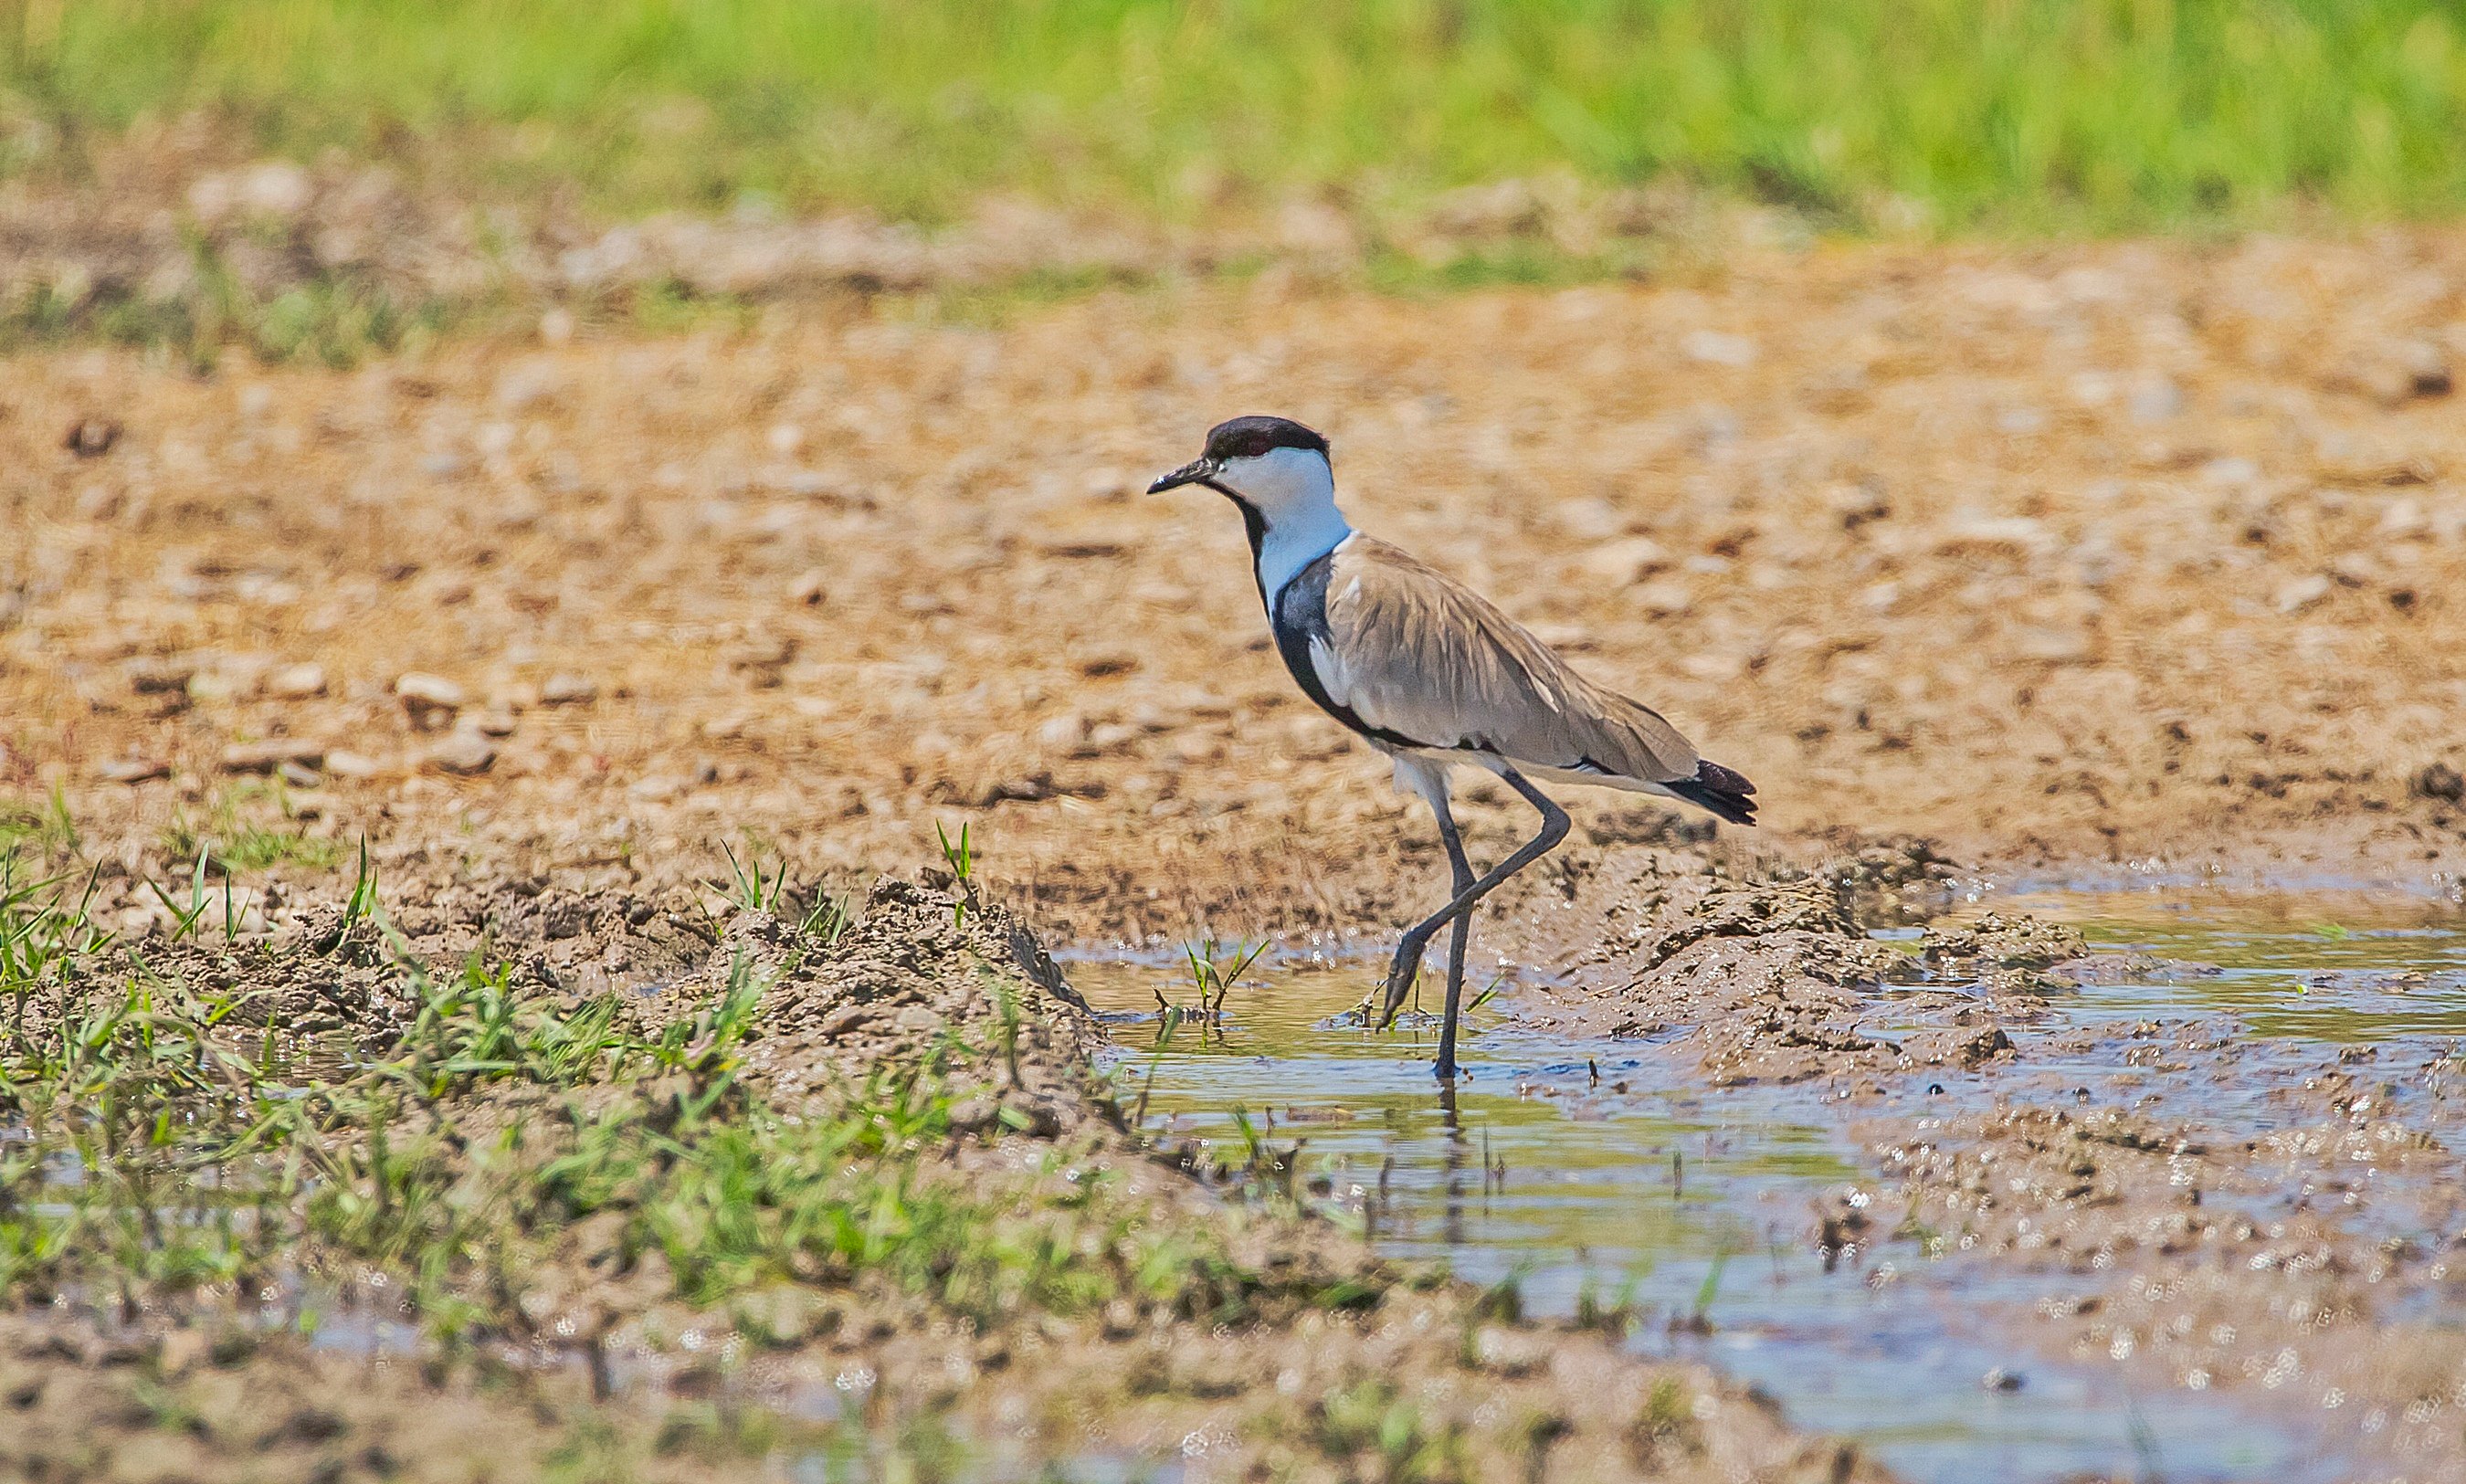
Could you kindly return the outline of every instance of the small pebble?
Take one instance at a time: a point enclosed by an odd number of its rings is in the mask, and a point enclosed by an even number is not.
[[[586,677],[571,673],[558,673],[549,677],[539,690],[540,704],[554,707],[591,704],[597,698],[598,688],[595,683]]]
[[[2412,780],[2412,789],[2419,797],[2454,803],[2466,802],[2466,776],[2445,762],[2435,761],[2425,766]]]
[[[1682,349],[1689,358],[1700,363],[1732,367],[1745,367],[1757,360],[1758,349],[1755,342],[1743,336],[1707,329],[1699,329],[1687,334],[1682,343]]]
[[[310,698],[324,694],[327,685],[325,674],[321,666],[311,662],[281,666],[269,675],[265,684],[266,692],[274,698],[291,700]]]
[[[1623,586],[1637,582],[1670,565],[1670,554],[1660,544],[1646,536],[1631,536],[1609,541],[1594,548],[1583,557],[1583,566],[1590,574],[1606,583]]]
[[[2329,596],[2335,585],[2333,578],[2321,573],[2313,573],[2288,581],[2276,590],[2274,601],[2279,612],[2289,614],[2299,612],[2320,602]]]
[[[262,775],[275,773],[286,764],[295,764],[307,769],[321,767],[325,759],[325,750],[322,744],[292,738],[272,738],[254,742],[235,743],[225,748],[220,755],[219,764],[223,772]]]
[[[2161,380],[2142,387],[2133,393],[2128,403],[2130,415],[2137,421],[2146,423],[2165,421],[2177,416],[2184,410],[2185,398],[2182,391],[2172,380]]]
[[[467,703],[466,693],[460,686],[443,677],[418,672],[403,674],[396,682],[394,691],[415,724],[425,727],[440,725]]]
[[[346,750],[335,750],[328,753],[325,761],[325,771],[328,776],[355,779],[364,779],[374,776],[382,770],[377,761],[363,754]]]
[[[497,750],[490,740],[477,731],[459,728],[429,751],[428,763],[438,771],[459,776],[474,776],[487,772],[497,760]]]
[[[123,429],[118,421],[107,418],[85,417],[71,425],[62,440],[62,446],[79,459],[98,458],[109,452],[121,438]]]
[[[194,665],[168,660],[144,660],[130,663],[127,672],[132,690],[139,694],[168,694],[185,693],[195,671]]]

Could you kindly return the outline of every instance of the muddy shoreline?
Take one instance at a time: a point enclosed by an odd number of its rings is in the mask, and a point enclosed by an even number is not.
[[[619,892],[519,876],[400,888],[390,914],[413,956],[439,974],[478,953],[506,965],[506,987],[570,1010],[609,990],[639,1036],[751,980],[767,986],[729,1069],[734,1096],[826,1120],[852,1085],[935,1055],[943,1132],[929,1176],[1007,1191],[1030,1213],[1100,1187],[1132,1228],[1211,1233],[1246,1319],[1228,1325],[1182,1298],[1081,1297],[991,1324],[856,1270],[791,1268],[714,1307],[603,1212],[495,1257],[498,1317],[440,1347],[418,1305],[384,1299],[384,1263],[302,1247],[279,1282],[124,1288],[116,1304],[64,1270],[8,1320],[20,1466],[136,1478],[166,1455],[208,1478],[263,1449],[376,1477],[409,1452],[475,1466],[517,1444],[535,1457],[591,1443],[660,1478],[780,1456],[908,1456],[925,1426],[954,1462],[1180,1458],[1185,1477],[1359,1477],[1400,1418],[1428,1475],[1886,1477],[1855,1450],[1801,1437],[1754,1392],[1705,1369],[1622,1355],[1622,1326],[1518,1319],[1512,1299],[1386,1264],[1306,1208],[1270,1135],[1249,1151],[1145,1138],[1123,1122],[1124,1086],[1093,1072],[1112,1041],[1023,924],[954,884],[878,884],[833,944],[773,912],[717,911],[686,882]],[[1961,867],[1922,842],[1891,840],[1808,868],[1751,866],[1721,842],[1579,843],[1486,918],[1479,951],[1517,966],[1504,1024],[1571,1044],[1632,1044],[1638,1065],[1612,1084],[1543,1077],[1526,1094],[1611,1109],[1631,1092],[1694,1087],[1702,1100],[1789,1088],[1860,1150],[1866,1173],[1807,1212],[1789,1240],[1877,1283],[1952,1263],[2046,1281],[2045,1298],[1980,1320],[2050,1364],[2111,1368],[2135,1386],[2284,1408],[2357,1478],[2466,1476],[2450,1414],[2466,1360],[2452,1316],[2465,1304],[2451,1046],[2423,1037],[2339,1049],[2256,1041],[2227,1017],[2103,1018],[2075,1013],[2100,983],[2214,974],[2207,965],[2095,949],[2060,922],[1960,907]],[[205,991],[261,990],[235,1023],[386,1053],[421,1020],[399,956],[328,906],[295,899],[257,943],[131,934],[151,973]],[[615,1081],[568,1091],[492,1084],[443,1100],[429,1113],[460,1142],[559,1105],[690,1101],[689,1087]],[[216,1408],[235,1384],[287,1398],[283,1417]],[[437,1405],[472,1421],[448,1441],[415,1421]],[[76,1005],[34,998],[36,1038]]]
[[[405,961],[446,975],[475,941],[504,963],[512,999],[581,1020],[599,1001],[647,1044],[661,1025],[684,1025],[682,1071],[549,1084],[534,1072],[468,1073],[389,1135],[437,1133],[462,1200],[484,1190],[485,1151],[533,1147],[550,1175],[637,1118],[695,1152],[745,1122],[831,1123],[853,1094],[930,1063],[935,1113],[899,1188],[905,1210],[954,1190],[991,1224],[993,1257],[956,1241],[916,1271],[774,1230],[750,1248],[754,1274],[714,1289],[656,1228],[683,1218],[642,1196],[529,1210],[513,1233],[455,1228],[440,1246],[387,1252],[312,1219],[286,1242],[267,1229],[290,1219],[261,1195],[224,1278],[168,1275],[98,1250],[18,1265],[5,1347],[11,1424],[0,1461],[33,1477],[240,1477],[267,1458],[337,1478],[518,1476],[581,1450],[660,1479],[841,1455],[901,1460],[949,1478],[1108,1460],[1193,1477],[1455,1477],[1884,1478],[1852,1449],[1795,1436],[1759,1397],[1698,1367],[1644,1362],[1620,1352],[1617,1328],[1523,1320],[1512,1296],[1397,1268],[1278,1197],[1272,1147],[1229,1169],[1223,1152],[1153,1147],[1129,1128],[1089,1059],[1106,1036],[1022,924],[982,901],[885,880],[836,939],[760,911],[678,932],[626,902],[556,888],[403,893],[402,937],[386,956],[369,924],[318,915],[262,947],[138,940],[165,986],[262,992],[228,1023],[265,1037],[342,1020],[358,1055],[377,1060],[419,1041],[437,1010]],[[109,972],[34,997],[28,1042],[58,1046],[111,991]],[[84,1114],[56,1102],[21,1051],[10,1105],[38,1141]],[[19,1167],[0,1216],[29,1231],[63,1194]],[[1006,1289],[1015,1243],[1059,1243],[1044,1288]],[[635,976],[615,1000],[592,1001],[584,973],[625,956]],[[710,1009],[751,983],[758,999],[735,1033]],[[753,1192],[739,1220],[780,1221],[775,1193]],[[246,1188],[252,1165],[225,1160],[219,1184]],[[369,1131],[330,1122],[320,1136],[347,1146]]]
[[[2466,1474],[2454,1415],[2466,1382],[2464,1209],[2459,1204],[2457,1042],[2448,1035],[2398,1035],[2339,1045],[2267,1039],[2229,1015],[2117,1016],[2095,1011],[2096,985],[2214,977],[2214,966],[2091,949],[2074,929],[2014,913],[1970,911],[1890,944],[1868,935],[1870,923],[1905,920],[1943,866],[1871,851],[1864,869],[1747,885],[1713,859],[1613,850],[1569,863],[1570,892],[1536,887],[1492,932],[1496,950],[1545,971],[1506,1003],[1512,1024],[1546,1032],[1648,1038],[1658,1076],[1721,1089],[1798,1085],[1865,1154],[1869,1177],[1828,1198],[1805,1233],[1827,1256],[1884,1276],[1943,1261],[2046,1277],[2049,1295],[1995,1321],[2051,1361],[2104,1367],[2143,1390],[2234,1395],[2297,1422],[2347,1477],[2452,1478]]]

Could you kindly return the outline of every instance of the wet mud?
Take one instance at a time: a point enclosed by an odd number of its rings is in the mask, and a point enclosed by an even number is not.
[[[2202,983],[2219,969],[2140,952],[2093,951],[2074,928],[2015,912],[1964,911],[1938,890],[1929,926],[1871,935],[1871,926],[1910,916],[1907,888],[1875,899],[1833,869],[1740,880],[1720,858],[1611,848],[1562,866],[1558,889],[1539,885],[1502,918],[1497,942],[1535,972],[1507,1005],[1511,1024],[1649,1043],[1653,1075],[1724,1089],[1798,1085],[1864,1153],[1869,1176],[1827,1198],[1804,1233],[1831,1258],[1884,1275],[1938,1263],[1979,1266],[2045,1281],[2045,1296],[1996,1320],[2051,1360],[2107,1368],[2146,1391],[2241,1394],[2314,1437],[2335,1478],[2466,1477],[2466,1348],[2457,1046],[2450,1036],[2402,1033],[2348,1043],[2259,1035],[2235,1015],[2101,1011],[2099,985]],[[1933,884],[1923,865],[1886,874]]]

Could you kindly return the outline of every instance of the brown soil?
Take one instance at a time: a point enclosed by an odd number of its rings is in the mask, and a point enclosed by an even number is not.
[[[462,344],[353,373],[234,371],[202,381],[109,350],[20,357],[0,404],[0,511],[26,538],[0,559],[0,776],[29,794],[57,780],[97,839],[146,843],[235,768],[321,775],[327,827],[416,851],[548,865],[669,857],[752,829],[814,872],[916,861],[935,821],[976,817],[985,867],[1070,932],[1357,923],[1437,876],[1425,824],[1385,787],[1383,766],[1307,706],[1267,649],[1233,517],[1202,496],[1136,494],[1219,415],[1273,406],[1329,428],[1354,516],[1465,575],[1761,782],[1770,839],[1900,828],[1935,834],[1974,860],[2288,858],[2423,873],[2460,854],[2454,709],[2466,694],[2466,450],[2444,370],[2466,280],[2462,239],[2430,233],[2361,241],[1941,252],[1840,251],[1747,259],[1702,287],[1477,294],[1424,303],[1239,289],[1101,297],[1003,325],[935,325],[783,311],[748,334],[567,345]],[[73,425],[121,430],[90,458],[62,446]],[[393,693],[407,672],[452,683],[414,708]],[[101,783],[104,768],[169,764],[168,781]]]

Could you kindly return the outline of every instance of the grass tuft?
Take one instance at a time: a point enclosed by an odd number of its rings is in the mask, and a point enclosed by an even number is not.
[[[953,887],[953,928],[964,928],[967,914],[973,906],[980,910],[974,876],[975,858],[971,825],[965,821],[955,841],[949,836],[944,825],[936,821],[937,844],[948,868]]]
[[[183,811],[176,813],[160,844],[166,856],[172,861],[201,861],[218,874],[263,871],[280,865],[314,870],[329,869],[341,863],[344,849],[338,841],[311,835],[294,822],[289,793],[280,781],[248,780],[221,793],[204,822],[192,820]],[[269,809],[276,822],[261,822]]]
[[[1059,1180],[1063,1151],[1031,1152],[1017,1180],[962,1173],[943,1157],[956,1142],[1003,1133],[954,1120],[954,1108],[1006,1063],[1014,1083],[1020,1008],[1004,981],[994,1046],[976,1052],[955,1040],[790,1108],[775,1107],[739,1075],[768,981],[743,957],[704,1000],[651,1025],[637,1025],[620,999],[526,990],[506,964],[473,956],[452,973],[425,966],[378,916],[411,1016],[397,1042],[377,1054],[337,1055],[284,1030],[270,996],[213,973],[192,982],[118,954],[85,922],[74,881],[16,879],[11,855],[0,864],[0,993],[21,1006],[12,1035],[0,1042],[0,1305],[105,1293],[132,1305],[351,1262],[395,1275],[420,1321],[449,1351],[490,1339],[556,1345],[589,1338],[538,1335],[525,1296],[570,1281],[576,1232],[601,1231],[622,1273],[653,1266],[676,1300],[714,1307],[786,1288],[910,1295],[981,1329],[1024,1314],[1088,1314],[1119,1302],[1214,1322],[1251,1322],[1273,1304],[1358,1305],[1363,1285],[1245,1269],[1213,1230],[1163,1229],[1101,1169]]]
[[[27,848],[49,861],[75,857],[81,844],[81,838],[67,806],[63,791],[56,786],[41,805],[0,800],[0,852],[11,853]]]

